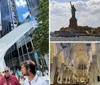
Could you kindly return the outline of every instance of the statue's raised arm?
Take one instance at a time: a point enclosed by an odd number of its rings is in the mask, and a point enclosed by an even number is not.
[[[72,8],[71,0],[70,3],[70,4]]]

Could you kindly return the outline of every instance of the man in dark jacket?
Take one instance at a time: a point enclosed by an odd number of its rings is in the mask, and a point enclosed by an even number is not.
[[[6,67],[4,70],[4,75],[1,79],[0,81],[0,85],[21,85],[15,76],[10,74],[9,71],[8,67],[7,69]]]

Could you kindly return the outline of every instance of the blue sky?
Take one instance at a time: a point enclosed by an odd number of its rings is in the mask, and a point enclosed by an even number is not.
[[[21,22],[23,22],[25,18],[29,15],[29,13],[26,1],[24,0],[15,0],[17,12],[18,12],[19,20]],[[33,16],[31,18],[33,21],[34,19],[37,24],[36,18],[37,17]]]
[[[26,4],[26,1],[24,0],[15,0],[17,12],[18,12],[19,20],[20,21],[22,22],[24,19],[23,14],[26,14],[28,12],[28,8]]]
[[[19,21],[23,22],[22,21],[24,20],[23,15],[24,14],[27,12],[28,12],[27,6],[23,7],[25,8],[21,7],[18,7],[16,8],[18,13],[19,19]]]

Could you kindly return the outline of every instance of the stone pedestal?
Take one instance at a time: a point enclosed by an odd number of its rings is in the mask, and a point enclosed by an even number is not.
[[[69,27],[72,28],[77,28],[77,19],[72,17],[73,18],[70,18],[69,22],[70,20]]]

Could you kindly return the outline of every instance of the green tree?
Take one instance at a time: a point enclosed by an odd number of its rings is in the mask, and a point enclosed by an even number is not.
[[[39,14],[37,16],[37,20],[39,24],[38,25],[38,26],[33,32],[31,36],[33,39],[34,50],[38,52],[40,55],[44,55],[48,53],[49,49],[49,0],[40,0],[40,5],[36,8],[39,10]]]

